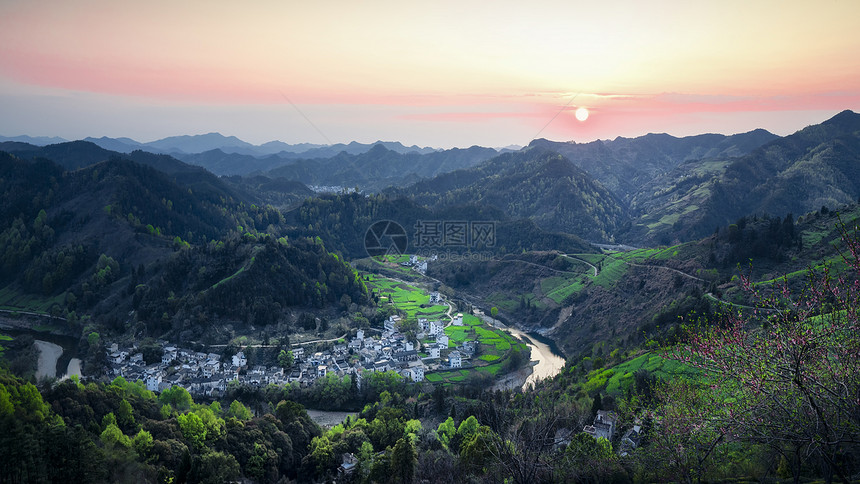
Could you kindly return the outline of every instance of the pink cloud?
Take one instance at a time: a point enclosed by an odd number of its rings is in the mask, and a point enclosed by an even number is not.
[[[2,49],[0,53],[0,71],[6,76],[25,84],[107,94],[149,97],[170,100],[208,101],[256,103],[269,103],[278,102],[279,96],[276,90],[268,89],[261,83],[247,80],[229,70],[178,67],[167,69],[142,63],[131,65],[81,59],[74,59]]]

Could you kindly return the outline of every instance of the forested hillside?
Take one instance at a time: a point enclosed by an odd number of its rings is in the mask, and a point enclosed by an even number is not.
[[[3,305],[63,316],[79,329],[89,320],[121,333],[139,324],[138,332],[154,336],[204,333],[210,325],[229,320],[266,324],[286,318],[286,308],[296,306],[322,307],[347,297],[360,304],[367,294],[346,262],[329,253],[319,242],[308,241],[305,234],[289,240],[275,233],[285,230],[283,214],[274,209],[249,205],[230,197],[230,190],[216,178],[206,185],[182,186],[160,171],[128,160],[114,159],[68,172],[47,160],[26,161],[4,153],[0,167],[3,205],[9,208],[0,213],[2,260]]]
[[[666,242],[690,240],[705,236],[716,228],[743,216],[767,214],[783,217],[789,213],[805,213],[825,206],[832,207],[856,201],[860,194],[860,114],[845,111],[820,124],[808,127],[793,134],[770,142],[738,158],[718,158],[683,164],[664,177],[656,180],[631,201],[636,217],[631,230],[622,236],[625,240],[642,240]]]
[[[496,208],[513,218],[529,218],[545,230],[566,232],[593,241],[611,241],[613,232],[626,220],[626,211],[615,197],[587,174],[557,153],[535,148],[513,153],[503,154],[472,169],[452,172],[401,190],[419,204],[436,209],[467,204],[485,205]]]
[[[330,158],[297,160],[283,166],[270,170],[267,174],[273,177],[281,177],[302,182],[308,185],[336,185],[350,188],[357,187],[366,192],[380,191],[390,186],[405,186],[424,178],[429,178],[458,169],[466,169],[497,155],[497,150],[475,146],[467,149],[454,149],[421,154],[416,152],[403,154],[389,149],[382,144],[376,144],[369,151],[357,154],[342,152]]]

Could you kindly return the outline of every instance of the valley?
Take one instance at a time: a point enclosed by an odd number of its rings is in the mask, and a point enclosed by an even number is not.
[[[815,464],[795,465],[796,475],[817,476],[829,455],[835,468],[853,466],[855,417],[817,389],[806,394],[780,376],[762,381],[756,371],[801,366],[828,388],[855,388],[856,336],[857,225],[860,220],[860,115],[847,111],[785,137],[758,130],[730,136],[646,136],[576,144],[539,139],[519,150],[481,148],[438,150],[387,143],[265,148],[218,135],[144,143],[106,138],[38,145],[17,141],[0,141],[0,315],[0,420],[6,433],[48,450],[52,435],[99,463],[95,482],[126,471],[148,482],[203,482],[202,474],[244,476],[256,482],[323,482],[352,471],[368,482],[382,482],[398,452],[414,456],[425,478],[438,468],[460,480],[505,481],[511,474],[502,463],[517,463],[553,482],[589,467],[596,482],[615,475],[620,482],[672,479],[677,448],[689,449],[707,480],[738,475],[756,479],[776,473],[788,448],[756,439],[755,426],[733,413],[736,404],[756,418],[782,418],[747,386],[751,381],[780,398],[785,409],[813,399],[839,431],[807,438],[815,421],[792,420],[771,433],[816,455]],[[0,477],[40,464],[2,464]],[[696,427],[683,427],[686,418],[709,413]],[[796,347],[819,356],[790,360]],[[71,459],[62,472],[85,474]],[[726,420],[732,434],[708,423]],[[0,439],[4,452],[14,452],[9,440]]]

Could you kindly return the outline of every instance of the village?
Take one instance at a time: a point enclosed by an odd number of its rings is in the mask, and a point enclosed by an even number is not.
[[[121,346],[115,342],[106,348],[108,360],[107,376],[124,378],[131,381],[143,380],[148,390],[158,392],[174,386],[181,386],[192,394],[219,397],[226,392],[228,383],[232,381],[254,386],[297,384],[303,386],[312,385],[318,379],[334,374],[340,377],[351,375],[360,389],[363,376],[369,372],[394,371],[412,382],[424,382],[426,373],[462,368],[468,365],[478,346],[478,341],[464,341],[458,346],[451,345],[443,321],[419,318],[420,333],[416,335],[419,342],[412,343],[398,330],[399,316],[393,315],[384,321],[383,329],[367,330],[380,332],[380,336],[370,337],[360,328],[353,338],[323,351],[307,352],[300,343],[291,346],[293,362],[290,367],[254,365],[250,368],[243,350],[228,358],[217,352],[204,353],[176,346],[164,341],[156,342],[163,350],[161,361],[147,364],[137,345]],[[463,326],[463,314],[457,314],[448,325]]]

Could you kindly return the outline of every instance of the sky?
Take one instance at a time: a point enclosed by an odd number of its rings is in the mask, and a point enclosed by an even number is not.
[[[524,145],[536,137],[579,142],[664,132],[677,136],[710,133],[730,134],[762,128],[783,136],[847,109],[860,111],[860,2],[854,0],[780,1],[505,1],[411,1],[162,0],[0,0],[0,136],[129,137],[144,142],[175,135],[217,132],[256,144],[272,141],[319,143],[393,141],[437,148]],[[581,122],[573,114],[586,107],[589,117]]]

